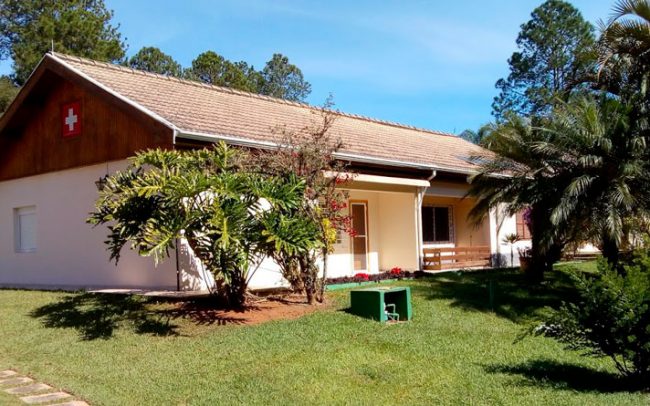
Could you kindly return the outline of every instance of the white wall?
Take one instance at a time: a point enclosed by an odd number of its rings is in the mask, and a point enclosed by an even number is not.
[[[378,202],[378,219],[381,229],[379,237],[379,263],[381,271],[386,271],[398,266],[404,270],[413,271],[419,269],[419,255],[417,250],[418,244],[418,234],[414,210],[417,199],[417,193],[381,193]]]
[[[511,245],[502,241],[509,234],[517,234],[516,221],[516,216],[505,216],[503,207],[492,210],[490,214],[491,250],[493,254],[500,253],[510,266],[519,266],[519,260],[518,249],[530,248],[531,244],[531,240],[521,240],[514,244],[512,248],[513,253],[511,262]],[[501,224],[499,228],[499,223]]]
[[[48,287],[53,288],[95,288],[106,287],[162,289],[176,289],[176,254],[171,252],[172,257],[155,267],[153,259],[140,257],[135,253],[125,248],[118,266],[111,262],[104,241],[107,235],[106,226],[94,228],[85,222],[98,195],[94,182],[101,176],[127,166],[125,160],[29,177],[0,183],[0,286]],[[415,188],[407,188],[399,193],[374,190],[350,190],[349,199],[368,201],[369,271],[373,273],[399,266],[406,270],[418,269],[416,213],[417,194]],[[16,253],[14,242],[14,208],[36,205],[37,217],[37,251],[32,253]],[[181,290],[207,289],[213,283],[212,277],[193,256],[186,243],[181,243],[178,256]],[[349,236],[344,234],[341,242],[329,258],[328,277],[354,275]],[[266,259],[252,276],[250,287],[257,288],[287,286],[278,267],[272,260]]]
[[[417,249],[417,234],[415,210],[415,205],[417,198],[415,188],[411,187],[409,192],[394,192],[363,190],[348,190],[350,201],[366,201],[368,210],[368,273],[375,273],[388,270],[396,266],[412,271],[419,269],[419,261]],[[329,256],[328,269],[328,277],[350,276],[354,275],[350,236],[344,233],[340,244],[336,244],[334,253]]]
[[[117,267],[109,261],[109,255],[104,242],[108,230],[104,227],[93,228],[84,221],[92,210],[98,193],[94,181],[107,173],[107,163],[97,165],[56,172],[8,181],[0,182],[0,286],[54,287],[71,288],[124,287],[133,288],[176,288],[176,270],[174,252],[170,252],[173,257],[155,268],[153,259],[139,257],[136,253],[125,249]],[[13,208],[36,205],[37,217],[37,250],[32,253],[15,253]],[[125,160],[108,164],[109,172],[126,167]]]

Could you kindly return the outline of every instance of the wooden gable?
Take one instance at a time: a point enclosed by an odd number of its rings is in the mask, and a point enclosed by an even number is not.
[[[0,181],[127,158],[137,151],[149,148],[173,148],[173,131],[169,128],[96,85],[56,64],[45,60],[35,72],[1,121],[0,132]],[[68,106],[76,108],[72,117],[75,131],[68,132],[64,127]]]

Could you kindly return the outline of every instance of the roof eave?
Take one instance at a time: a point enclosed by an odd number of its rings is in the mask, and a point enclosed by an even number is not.
[[[467,175],[473,175],[476,171],[445,167],[437,165],[403,161],[343,152],[337,152],[333,154],[337,159],[359,163],[372,164],[386,166],[417,169],[424,170],[432,170]],[[229,144],[250,148],[263,149],[270,150],[280,148],[281,144],[267,141],[252,140],[236,136],[198,132],[189,130],[178,130],[175,137],[189,140],[207,142],[223,141]]]
[[[62,66],[106,92],[118,99],[169,128],[173,131],[177,131],[177,127],[174,124],[158,114],[141,105],[141,104],[115,91],[111,88],[105,85],[78,69],[72,66],[65,61],[53,54],[48,53],[47,56]]]

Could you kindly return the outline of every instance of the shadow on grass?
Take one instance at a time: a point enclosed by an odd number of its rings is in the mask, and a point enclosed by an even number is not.
[[[41,320],[45,327],[54,328],[73,328],[77,330],[83,340],[106,339],[111,337],[118,328],[130,325],[136,333],[162,336],[177,335],[177,326],[170,323],[170,317],[148,309],[146,301],[140,297],[116,295],[84,293],[68,296],[57,302],[48,304],[40,307],[31,312],[31,316]]]
[[[440,299],[451,300],[451,306],[469,310],[491,312],[518,323],[539,317],[545,307],[557,307],[562,301],[566,301],[571,298],[575,291],[572,283],[569,277],[565,272],[555,271],[546,275],[546,279],[542,284],[532,285],[525,280],[524,275],[515,270],[487,270],[489,271],[459,272],[441,274],[430,278],[431,282],[430,286],[423,286],[417,290],[428,289],[419,293],[430,299]]]
[[[199,299],[183,302],[174,307],[159,311],[159,313],[171,318],[176,319],[181,318],[189,321],[197,325],[209,326],[214,325],[224,326],[227,325],[238,325],[245,324],[249,321],[244,317],[240,317],[239,314],[243,314],[248,311],[258,310],[257,306],[248,306],[244,309],[238,310],[226,310],[222,308],[216,307],[213,300],[209,298],[207,299]]]
[[[608,393],[638,390],[638,387],[616,374],[589,368],[584,366],[545,359],[538,359],[516,365],[506,364],[493,364],[484,366],[485,372],[519,376],[523,378],[522,384],[530,386],[538,386],[586,392]]]
[[[95,293],[80,293],[64,297],[58,301],[37,308],[31,312],[30,316],[41,320],[44,326],[50,328],[75,328],[83,340],[110,339],[119,328],[127,328],[138,334],[146,334],[158,336],[178,336],[180,327],[172,321],[184,320],[197,326],[211,326],[240,325],[250,323],[248,312],[255,312],[260,310],[259,306],[252,305],[240,310],[224,308],[210,298],[183,300],[145,298],[137,295],[130,295]]]

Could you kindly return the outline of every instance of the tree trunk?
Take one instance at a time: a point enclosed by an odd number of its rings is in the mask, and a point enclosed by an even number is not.
[[[316,265],[315,267],[314,258],[309,254],[301,256],[300,261],[301,275],[307,299],[308,304],[313,305],[316,303],[316,295],[317,291],[316,280],[318,276],[317,273],[318,271]],[[314,273],[314,269],[316,270]]]
[[[327,271],[328,267],[327,265],[328,253],[326,248],[322,250],[323,264],[323,271],[322,278],[320,278],[319,294],[318,299],[317,297],[318,302],[323,303],[324,301],[324,292],[326,287]]]
[[[613,239],[607,236],[603,236],[602,241],[602,250],[603,256],[612,267],[616,269],[618,267],[620,256],[618,243]]]
[[[541,250],[541,234],[543,218],[541,214],[542,210],[537,206],[532,206],[530,213],[530,222],[529,226],[531,234],[531,257],[530,262],[526,270],[526,279],[532,283],[538,283],[542,281],[545,267],[544,260]]]
[[[315,305],[316,303],[316,298],[313,291],[311,290],[307,290],[306,294],[307,298],[307,301],[309,305]]]

